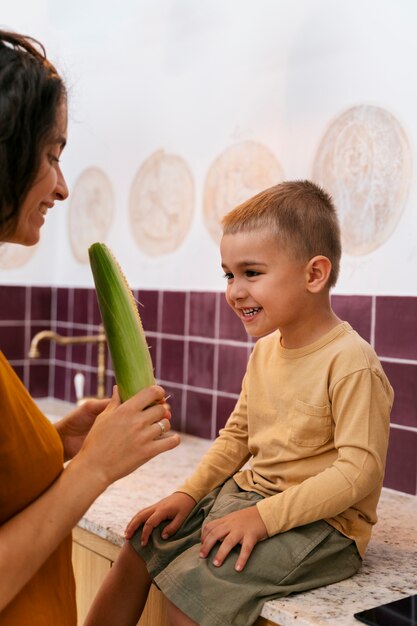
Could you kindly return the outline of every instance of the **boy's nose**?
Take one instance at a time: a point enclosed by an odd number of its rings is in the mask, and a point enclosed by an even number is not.
[[[231,285],[230,284],[229,293],[230,298],[234,300],[235,301],[242,299],[247,296],[247,291],[244,287],[241,282],[235,279]]]

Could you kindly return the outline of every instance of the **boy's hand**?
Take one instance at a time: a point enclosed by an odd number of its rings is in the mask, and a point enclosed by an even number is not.
[[[138,528],[143,524],[141,543],[142,546],[146,546],[149,538],[154,528],[167,519],[173,520],[163,530],[162,538],[165,539],[172,535],[177,531],[196,504],[195,500],[190,496],[184,493],[176,492],[161,500],[155,504],[142,510],[135,515],[126,527],[125,534],[126,539],[130,539]]]
[[[238,559],[235,566],[235,570],[239,571],[243,570],[256,543],[265,539],[268,537],[267,530],[258,511],[256,505],[252,507],[231,513],[221,518],[209,522],[205,524],[202,531],[200,557],[206,558],[214,546],[218,541],[222,542],[213,560],[213,564],[217,566],[221,566],[224,560],[231,550],[238,544],[242,545]]]

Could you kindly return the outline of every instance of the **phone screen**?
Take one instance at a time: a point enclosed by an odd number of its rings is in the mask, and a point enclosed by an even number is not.
[[[413,595],[408,597],[353,614],[354,617],[360,621],[371,626],[417,626],[417,595]]]

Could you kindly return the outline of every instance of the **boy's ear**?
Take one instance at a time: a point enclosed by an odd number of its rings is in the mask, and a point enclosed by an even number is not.
[[[323,290],[328,284],[329,279],[332,267],[331,261],[325,256],[319,255],[311,258],[307,265],[307,290],[313,293],[317,293]]]

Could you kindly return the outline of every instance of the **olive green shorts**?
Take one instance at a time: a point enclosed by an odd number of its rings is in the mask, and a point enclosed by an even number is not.
[[[130,542],[145,561],[150,575],[167,598],[187,615],[201,626],[249,626],[255,622],[266,601],[336,582],[351,576],[360,569],[361,559],[354,542],[322,520],[278,534],[256,544],[243,571],[237,572],[234,568],[240,548],[240,544],[233,549],[220,567],[213,566],[212,559],[219,546],[214,547],[211,555],[204,559],[199,557],[201,529],[205,522],[254,505],[262,498],[258,493],[242,491],[232,478],[211,492],[197,504],[176,534],[167,540],[161,540],[161,532],[167,521],[154,530],[146,548],[140,546],[141,534],[140,528]]]

